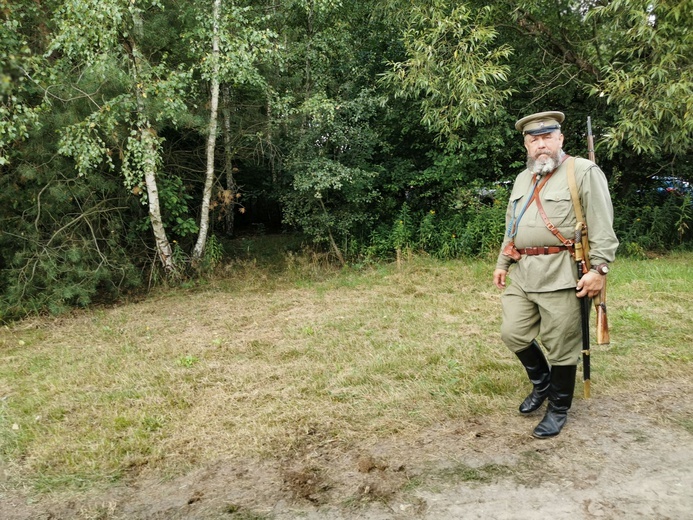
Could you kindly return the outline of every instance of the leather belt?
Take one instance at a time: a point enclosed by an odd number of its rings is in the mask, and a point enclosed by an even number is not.
[[[518,249],[518,252],[523,255],[528,255],[532,256],[537,255],[542,255],[555,254],[564,251],[572,251],[572,247],[567,246],[563,245],[564,246],[546,246],[530,247],[526,248]]]

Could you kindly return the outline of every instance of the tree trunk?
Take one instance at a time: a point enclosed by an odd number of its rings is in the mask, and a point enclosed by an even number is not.
[[[206,244],[209,226],[209,211],[214,175],[215,148],[217,132],[217,116],[219,100],[219,35],[219,20],[222,0],[215,0],[213,11],[213,33],[212,42],[213,52],[212,56],[213,64],[211,87],[211,103],[209,129],[206,152],[207,158],[206,176],[201,210],[200,229],[197,242],[194,248],[192,256],[194,263],[202,258]]]
[[[155,131],[151,126],[145,114],[144,97],[139,79],[140,61],[139,49],[135,40],[135,36],[142,37],[142,22],[140,10],[132,8],[131,12],[133,16],[134,36],[130,39],[131,51],[132,72],[134,80],[138,114],[138,128],[144,154],[142,168],[144,175],[147,191],[150,220],[155,241],[158,256],[166,272],[170,273],[175,270],[175,266],[172,249],[166,233],[161,215],[156,175],[158,164],[158,145]]]
[[[233,165],[233,154],[231,134],[231,116],[230,105],[231,101],[228,84],[224,86],[223,93],[223,100],[222,104],[224,139],[225,163],[226,189],[229,197],[225,197],[226,210],[225,215],[225,234],[229,237],[233,236],[235,228],[235,210],[238,191],[234,176]]]
[[[143,168],[148,197],[149,213],[152,229],[155,239],[156,247],[158,255],[163,266],[167,272],[171,272],[175,270],[172,253],[172,249],[167,237],[160,210],[158,191],[156,180],[156,175],[157,165],[156,154],[158,154],[157,145],[152,129],[147,126],[143,126],[140,131],[140,137],[145,147],[145,154]]]
[[[333,236],[330,225],[327,223],[327,230],[330,243],[333,250],[337,258],[342,266],[345,266],[346,264],[345,260]],[[329,217],[325,205],[320,197],[319,201],[324,213],[327,220],[329,221]]]

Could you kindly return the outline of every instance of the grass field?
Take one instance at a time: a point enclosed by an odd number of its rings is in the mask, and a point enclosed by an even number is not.
[[[526,394],[529,386],[520,365],[500,342],[500,293],[491,285],[492,261],[440,261],[414,256],[400,264],[333,270],[314,259],[288,254],[279,266],[238,260],[212,280],[194,287],[157,292],[144,301],[86,311],[59,318],[31,319],[0,330],[0,453],[7,486],[28,487],[38,492],[106,485],[145,471],[174,476],[204,463],[226,457],[283,457],[299,449],[307,437],[347,449],[356,440],[402,437],[449,419],[509,413]],[[617,260],[609,277],[609,315],[612,344],[592,348],[592,397],[648,389],[661,380],[677,380],[691,375],[693,363],[693,253],[641,260]]]

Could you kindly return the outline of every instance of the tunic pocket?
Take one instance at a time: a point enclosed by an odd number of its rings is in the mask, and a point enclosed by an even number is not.
[[[519,190],[515,191],[515,189],[511,194],[509,198],[510,202],[514,204],[518,204],[521,199],[523,199],[523,198],[525,194],[520,192]]]
[[[545,212],[549,220],[557,227],[570,223],[572,212],[572,203],[570,191],[566,189],[547,191],[542,194],[542,203]]]

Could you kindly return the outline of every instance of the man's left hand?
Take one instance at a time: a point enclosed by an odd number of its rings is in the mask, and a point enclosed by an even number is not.
[[[599,295],[604,285],[604,276],[593,271],[589,271],[578,281],[576,289],[578,298],[582,298],[586,296],[593,298],[598,295]]]

